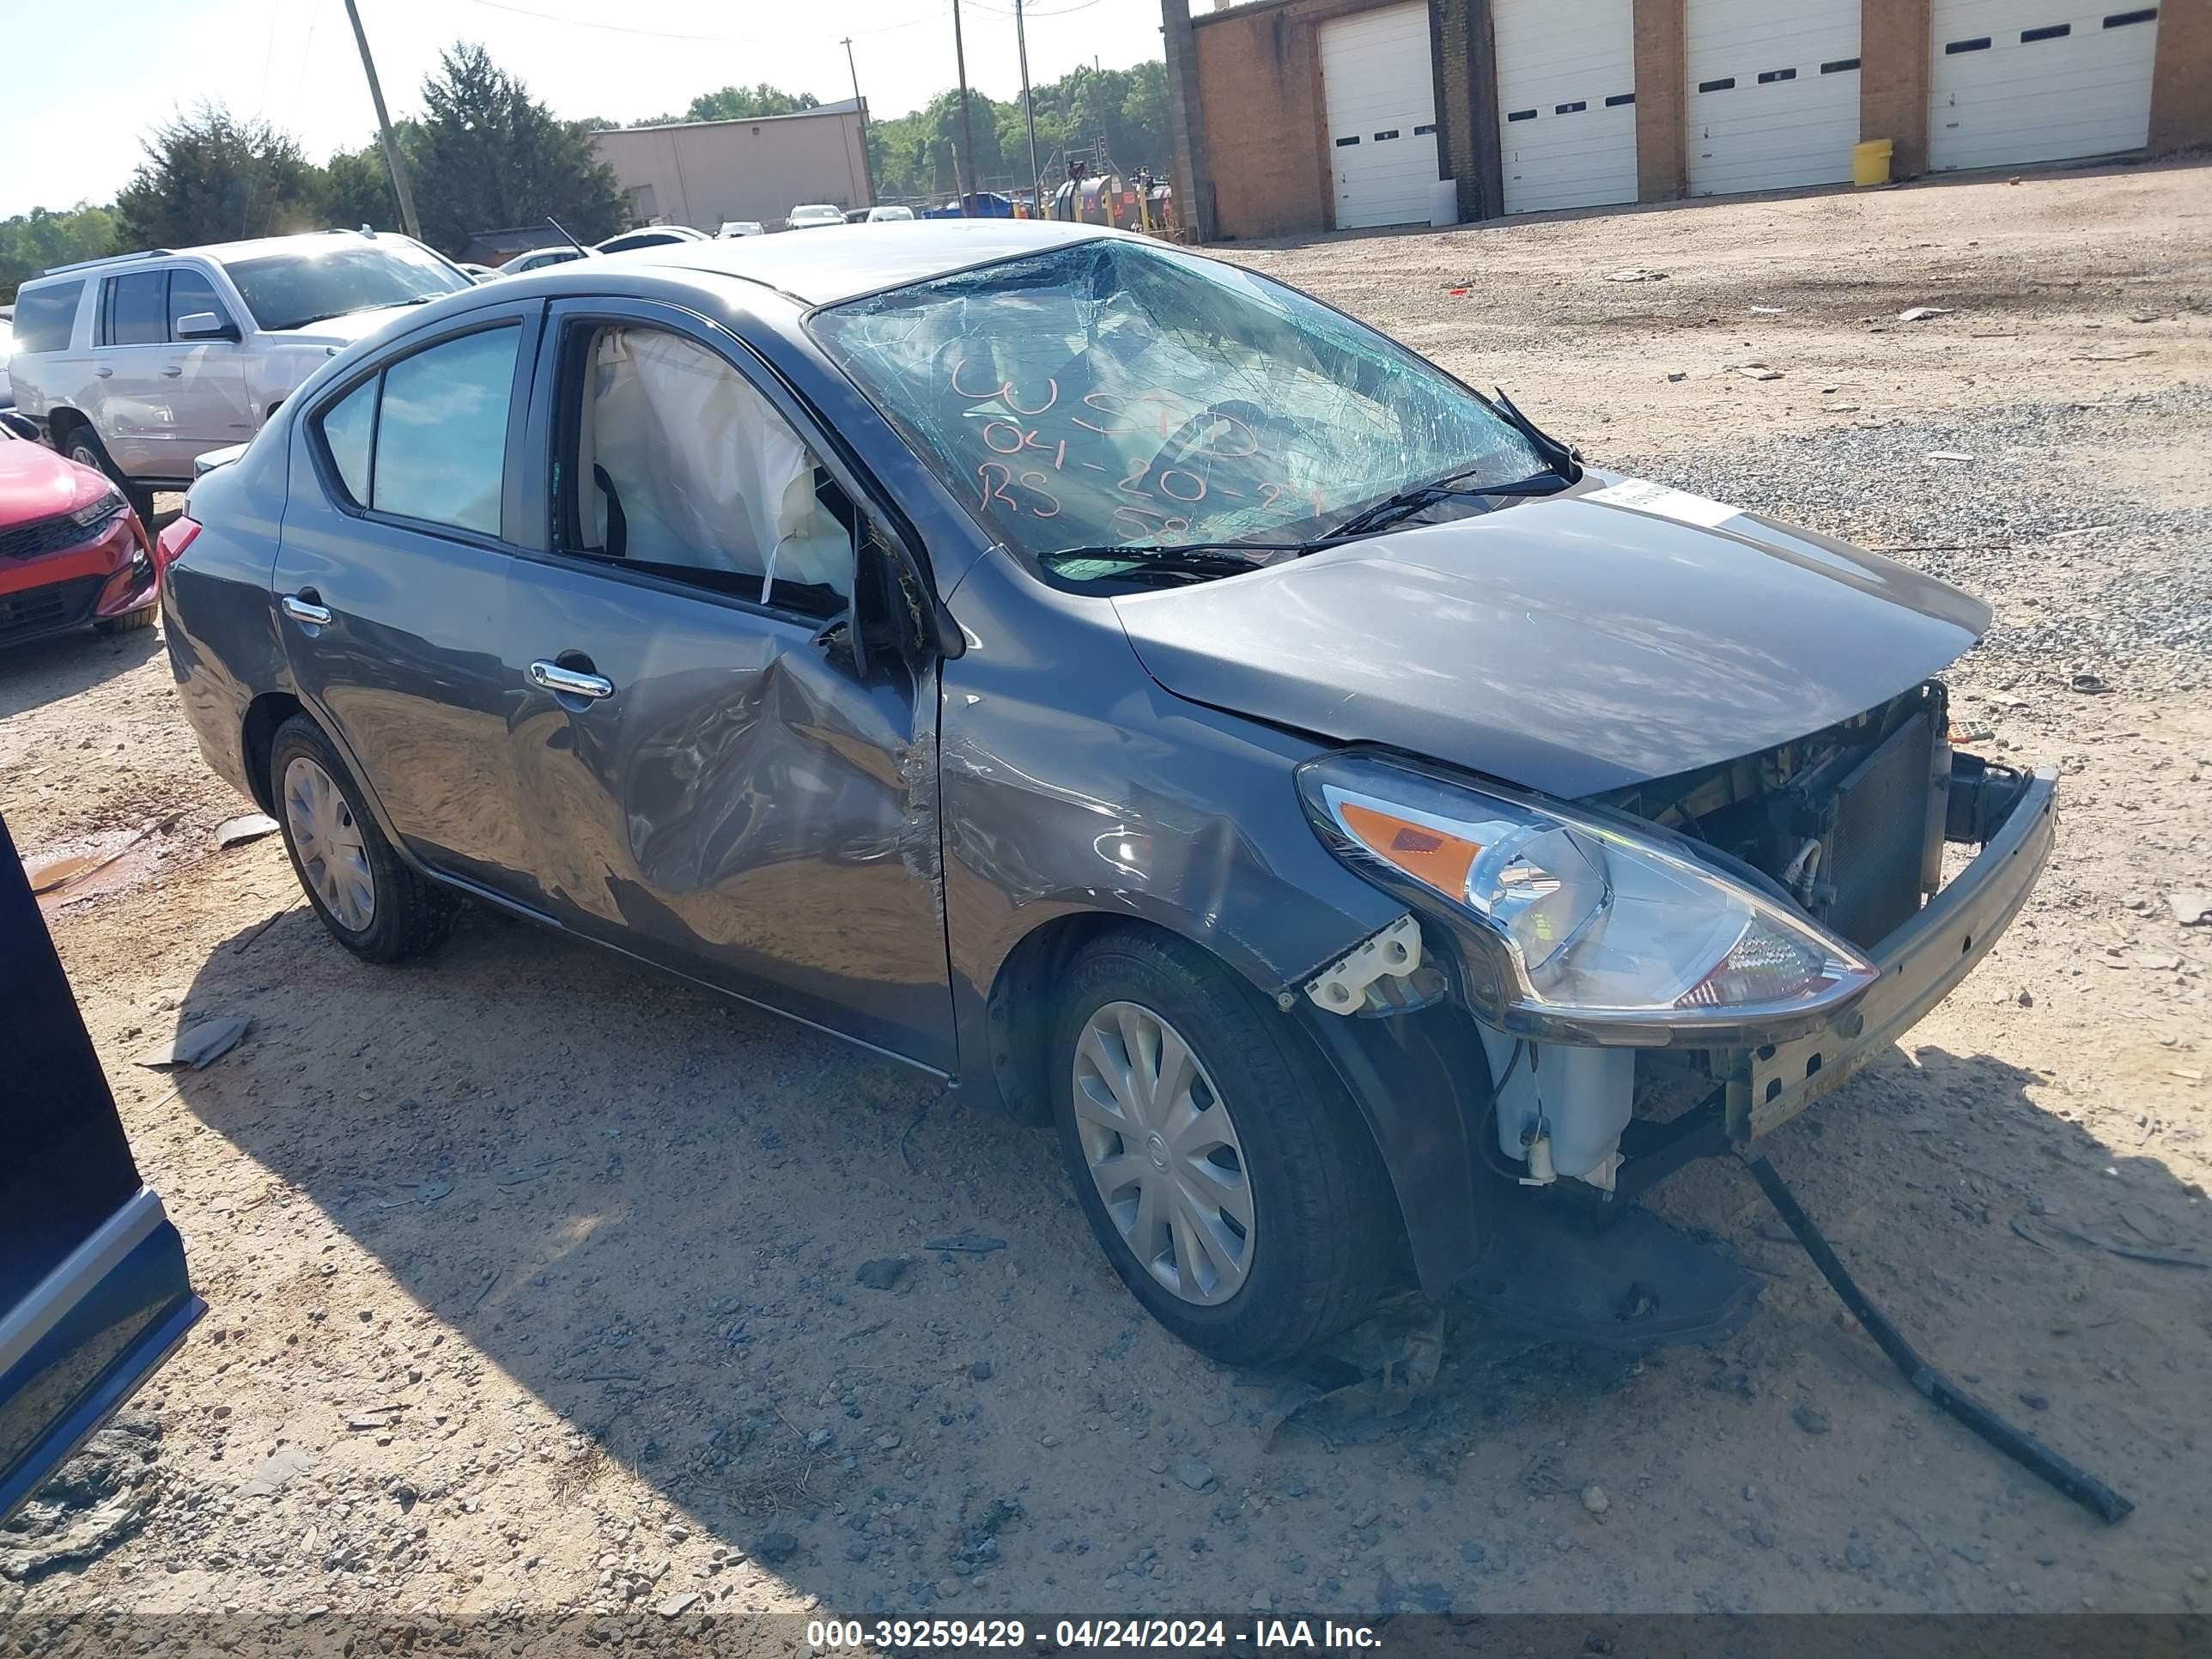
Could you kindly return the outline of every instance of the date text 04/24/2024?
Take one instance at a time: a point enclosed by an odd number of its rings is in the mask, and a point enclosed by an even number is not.
[[[1243,1620],[1109,1618],[1055,1620],[1048,1628],[1053,1649],[1146,1650],[1375,1650],[1381,1645],[1378,1632],[1370,1625],[1291,1618]],[[810,1621],[807,1641],[814,1650],[1022,1649],[1033,1638],[1040,1647],[1048,1642],[1048,1626],[1017,1620],[878,1619]]]

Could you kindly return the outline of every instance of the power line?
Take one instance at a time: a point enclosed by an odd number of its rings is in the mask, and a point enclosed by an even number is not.
[[[678,32],[611,23],[571,15],[544,12],[497,0],[468,0],[469,3],[495,11],[540,21],[620,34],[680,41],[750,44],[767,39],[762,35]],[[936,21],[934,14],[891,24],[852,31],[855,35],[865,36],[899,31]],[[1085,3],[1096,3],[1097,0],[1085,0]]]
[[[1040,9],[1032,5],[1024,8],[1025,15],[1031,21],[1060,17],[1086,10],[1100,3],[1102,0],[1075,0],[1075,3],[1049,9]],[[985,0],[969,0],[969,3],[975,4],[977,8],[1004,16],[1014,16],[1016,12],[999,6],[985,3]]]

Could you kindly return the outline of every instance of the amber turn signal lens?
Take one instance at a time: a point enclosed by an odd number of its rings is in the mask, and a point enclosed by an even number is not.
[[[1456,899],[1463,897],[1471,866],[1482,850],[1480,843],[1374,808],[1344,799],[1337,807],[1343,825],[1371,853],[1448,896]]]

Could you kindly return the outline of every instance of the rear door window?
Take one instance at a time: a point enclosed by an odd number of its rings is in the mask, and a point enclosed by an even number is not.
[[[102,344],[118,346],[167,343],[167,270],[133,273],[108,279]]]
[[[366,506],[370,499],[370,466],[380,380],[370,380],[324,413],[320,422],[324,440],[346,490],[356,505]]]
[[[21,293],[16,302],[15,323],[15,349],[19,353],[61,351],[68,348],[84,284],[81,281],[58,284]]]
[[[324,447],[353,504],[406,518],[495,536],[500,535],[508,416],[521,333],[520,325],[509,323],[441,343],[392,363],[382,373],[322,411],[318,422]]]

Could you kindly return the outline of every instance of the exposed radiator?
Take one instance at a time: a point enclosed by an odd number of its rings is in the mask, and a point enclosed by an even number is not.
[[[1826,921],[1838,933],[1861,947],[1871,947],[1917,912],[1923,896],[1923,854],[1931,829],[1929,798],[1935,730],[1930,713],[1923,710],[1868,755],[1844,779],[1826,804],[1820,877],[1827,893]]]

